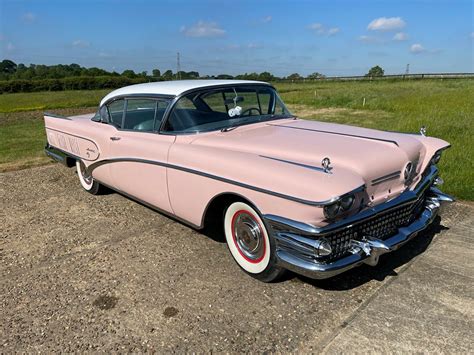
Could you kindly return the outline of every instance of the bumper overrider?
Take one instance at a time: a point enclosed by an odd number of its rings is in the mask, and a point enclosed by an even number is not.
[[[453,202],[454,198],[441,192],[436,186],[442,184],[442,179],[438,177],[438,168],[433,164],[427,170],[422,179],[413,190],[406,191],[397,197],[387,202],[365,210],[345,219],[320,228],[304,223],[273,215],[264,215],[265,221],[271,228],[276,241],[276,251],[278,264],[287,269],[310,278],[323,279],[331,277],[358,266],[362,264],[377,265],[380,255],[396,250],[429,226],[438,214],[442,204],[448,202]]]

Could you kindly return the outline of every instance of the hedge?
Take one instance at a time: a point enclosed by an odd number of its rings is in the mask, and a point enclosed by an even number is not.
[[[134,84],[148,82],[149,80],[145,78],[132,78],[122,77],[101,76],[97,77],[70,77],[59,79],[26,80],[16,80],[0,81],[0,93],[13,93],[24,92],[47,91],[76,90],[103,89],[109,88],[112,89]]]

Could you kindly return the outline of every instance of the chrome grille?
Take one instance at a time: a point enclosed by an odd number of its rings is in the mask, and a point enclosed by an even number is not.
[[[387,239],[397,233],[398,229],[409,224],[420,215],[423,209],[425,197],[421,196],[417,201],[392,209],[386,212],[368,219],[359,222],[346,229],[335,232],[326,236],[330,243],[333,251],[326,261],[333,261],[347,255],[350,247],[350,240],[360,240],[365,236],[369,236],[383,240]]]

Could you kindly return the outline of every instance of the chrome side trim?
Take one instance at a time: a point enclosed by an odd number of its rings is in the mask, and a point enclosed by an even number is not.
[[[54,118],[62,119],[67,120],[72,120],[72,119],[66,116],[61,115],[47,112],[44,112],[43,115],[46,116]]]
[[[343,133],[337,132],[320,130],[307,128],[291,126],[286,125],[274,124],[269,124],[267,125],[293,129],[311,131],[328,134],[339,135],[357,138],[360,138],[370,140],[380,141],[390,143],[399,146],[398,142],[391,140],[379,138],[357,135]]]
[[[351,191],[341,196],[336,196],[324,201],[313,201],[300,198],[265,189],[244,183],[223,177],[192,169],[181,166],[159,161],[149,160],[137,158],[128,158],[124,157],[124,158],[105,159],[91,164],[87,167],[87,172],[91,175],[93,170],[100,166],[107,164],[119,162],[135,162],[160,166],[185,172],[201,176],[226,183],[241,187],[269,195],[299,203],[312,206],[323,206],[331,203],[348,194],[356,193],[365,189],[365,185],[362,185]]]
[[[260,155],[260,157],[277,161],[305,168],[322,172],[326,172],[325,169],[318,167],[301,163],[296,162],[282,159],[266,156]]]
[[[371,181],[371,185],[374,186],[384,182],[387,181],[398,178],[400,177],[401,171],[397,171],[392,173],[391,173],[375,179]]]
[[[277,231],[284,231],[297,234],[320,236],[332,232],[349,228],[355,224],[389,210],[412,202],[418,198],[422,193],[432,185],[438,174],[438,170],[435,166],[431,166],[429,172],[424,180],[420,181],[414,190],[407,190],[397,197],[391,200],[376,206],[364,210],[354,215],[323,227],[317,227],[310,224],[292,220],[284,217],[268,214],[263,216],[268,223]]]

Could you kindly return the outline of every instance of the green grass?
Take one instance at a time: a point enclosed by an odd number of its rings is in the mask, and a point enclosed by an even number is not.
[[[443,189],[461,199],[474,200],[474,141],[472,137],[474,130],[474,80],[463,79],[443,80],[393,81],[355,82],[281,83],[275,84],[285,102],[298,114],[305,118],[342,123],[373,128],[406,132],[418,132],[420,126],[425,125],[428,130],[428,135],[441,138],[451,143],[453,147],[445,153],[440,164],[442,175],[446,182]],[[43,155],[42,151],[45,140],[41,110],[89,107],[91,113],[108,90],[95,90],[93,91],[81,91],[9,94],[0,95],[0,171],[9,170],[43,164],[48,161]],[[80,113],[85,110],[58,110],[64,114]]]
[[[68,91],[46,92],[21,93],[7,94],[0,94],[0,113],[4,113],[28,111],[43,110],[63,108],[96,107],[102,98],[112,90],[107,89],[105,90],[86,90]]]

